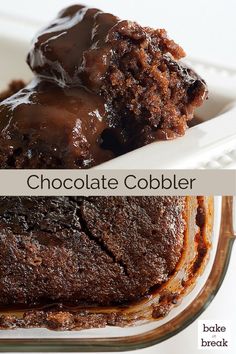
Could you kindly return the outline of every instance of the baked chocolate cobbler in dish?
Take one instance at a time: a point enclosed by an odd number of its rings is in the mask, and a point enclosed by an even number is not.
[[[162,317],[168,314],[172,307],[180,302],[181,298],[195,282],[206,261],[210,245],[209,235],[211,231],[212,209],[212,202],[211,198],[194,197],[17,197],[0,197],[0,328],[31,327],[46,327],[52,329],[79,329],[109,325],[118,325],[122,326]]]
[[[193,118],[194,109],[201,105],[207,96],[206,84],[195,72],[179,60],[186,55],[182,48],[173,41],[169,39],[165,30],[142,27],[134,22],[121,20],[113,15],[79,5],[75,5],[63,10],[55,20],[38,34],[27,57],[27,62],[35,74],[34,81],[22,89],[22,82],[12,82],[8,93],[4,92],[0,97],[0,168],[88,168],[147,144],[162,139],[172,139],[184,134],[189,121]]]

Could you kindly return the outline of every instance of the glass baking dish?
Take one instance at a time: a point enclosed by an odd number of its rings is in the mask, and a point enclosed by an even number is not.
[[[212,243],[212,247],[207,265],[203,273],[199,278],[193,290],[183,298],[181,304],[173,309],[168,316],[163,319],[156,321],[152,321],[139,326],[121,328],[115,327],[108,327],[104,328],[79,331],[51,331],[44,329],[30,329],[4,330],[0,331],[0,352],[98,352],[128,351],[148,347],[166,340],[173,336],[187,327],[205,310],[213,299],[220,287],[222,283],[227,270],[230,258],[233,242],[236,236],[235,226],[235,201],[233,197],[214,197],[214,209]]]

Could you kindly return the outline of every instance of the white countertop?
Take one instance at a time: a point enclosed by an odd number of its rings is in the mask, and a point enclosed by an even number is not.
[[[200,0],[196,1],[186,0],[170,1],[147,0],[143,1],[139,0],[80,0],[85,4],[101,8],[114,13],[123,18],[136,20],[142,24],[167,29],[170,36],[182,45],[186,52],[192,57],[219,64],[227,67],[236,68],[236,48],[235,44],[236,22],[236,0]],[[236,283],[235,279],[236,259],[236,248],[234,247],[230,265],[224,282],[218,294],[205,312],[201,315],[200,319],[223,320],[230,320],[233,339],[231,349],[219,352],[232,354],[236,352]],[[0,2],[0,13],[5,13],[11,16],[21,16],[34,22],[41,23],[53,18],[62,7],[76,3],[76,1],[66,0],[36,1],[26,0],[9,0]],[[197,350],[197,320],[192,325],[171,339],[154,347],[136,352],[136,353],[159,354],[195,354],[205,352]],[[217,350],[207,351],[214,354]],[[45,4],[48,9],[45,11]]]

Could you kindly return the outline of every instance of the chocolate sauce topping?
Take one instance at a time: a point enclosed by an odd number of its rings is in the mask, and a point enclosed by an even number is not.
[[[111,14],[105,13],[97,9],[92,9],[79,5],[75,5],[61,12],[58,18],[51,23],[48,27],[38,34],[33,44],[33,47],[30,52],[27,60],[33,71],[42,76],[48,78],[52,78],[57,81],[62,85],[75,85],[87,83],[92,89],[96,89],[96,86],[101,86],[101,82],[104,78],[109,65],[109,60],[112,50],[111,44],[107,43],[107,37],[110,30],[113,26],[119,22],[119,19]]]
[[[107,128],[105,107],[103,98],[92,93],[81,87],[73,88],[62,88],[52,83],[44,81],[36,80],[13,96],[4,101],[0,106],[0,128],[1,134],[0,161],[1,167],[28,168],[87,168],[112,158],[112,153],[100,147],[101,143],[101,134]]]

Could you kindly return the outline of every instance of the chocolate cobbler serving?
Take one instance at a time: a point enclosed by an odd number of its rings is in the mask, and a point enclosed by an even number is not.
[[[87,168],[101,163],[132,150],[157,140],[177,138],[185,133],[188,123],[193,117],[194,109],[202,104],[207,96],[206,84],[194,71],[181,62],[181,58],[185,56],[183,49],[167,36],[166,30],[161,29],[155,30],[148,27],[142,27],[134,22],[121,20],[113,15],[79,5],[75,5],[62,11],[57,18],[38,34],[27,57],[27,62],[35,74],[33,82],[22,88],[22,82],[15,82],[10,86],[8,96],[6,91],[1,95],[0,112],[0,168]]]
[[[207,197],[0,197],[0,329],[43,327],[61,330],[73,330],[103,327],[107,325],[122,326],[137,324],[164,317],[190,290],[203,270],[209,253],[212,224],[212,199]],[[155,30],[130,21],[123,21],[113,15],[78,5],[63,10],[58,17],[38,34],[27,57],[27,61],[34,74],[32,82],[13,81],[7,90],[0,94],[0,169],[31,169],[72,169],[89,168],[155,141],[163,139],[172,139],[184,134],[196,108],[201,105],[207,96],[206,84],[195,72],[180,61],[185,54],[182,48],[169,38],[163,29]]]

